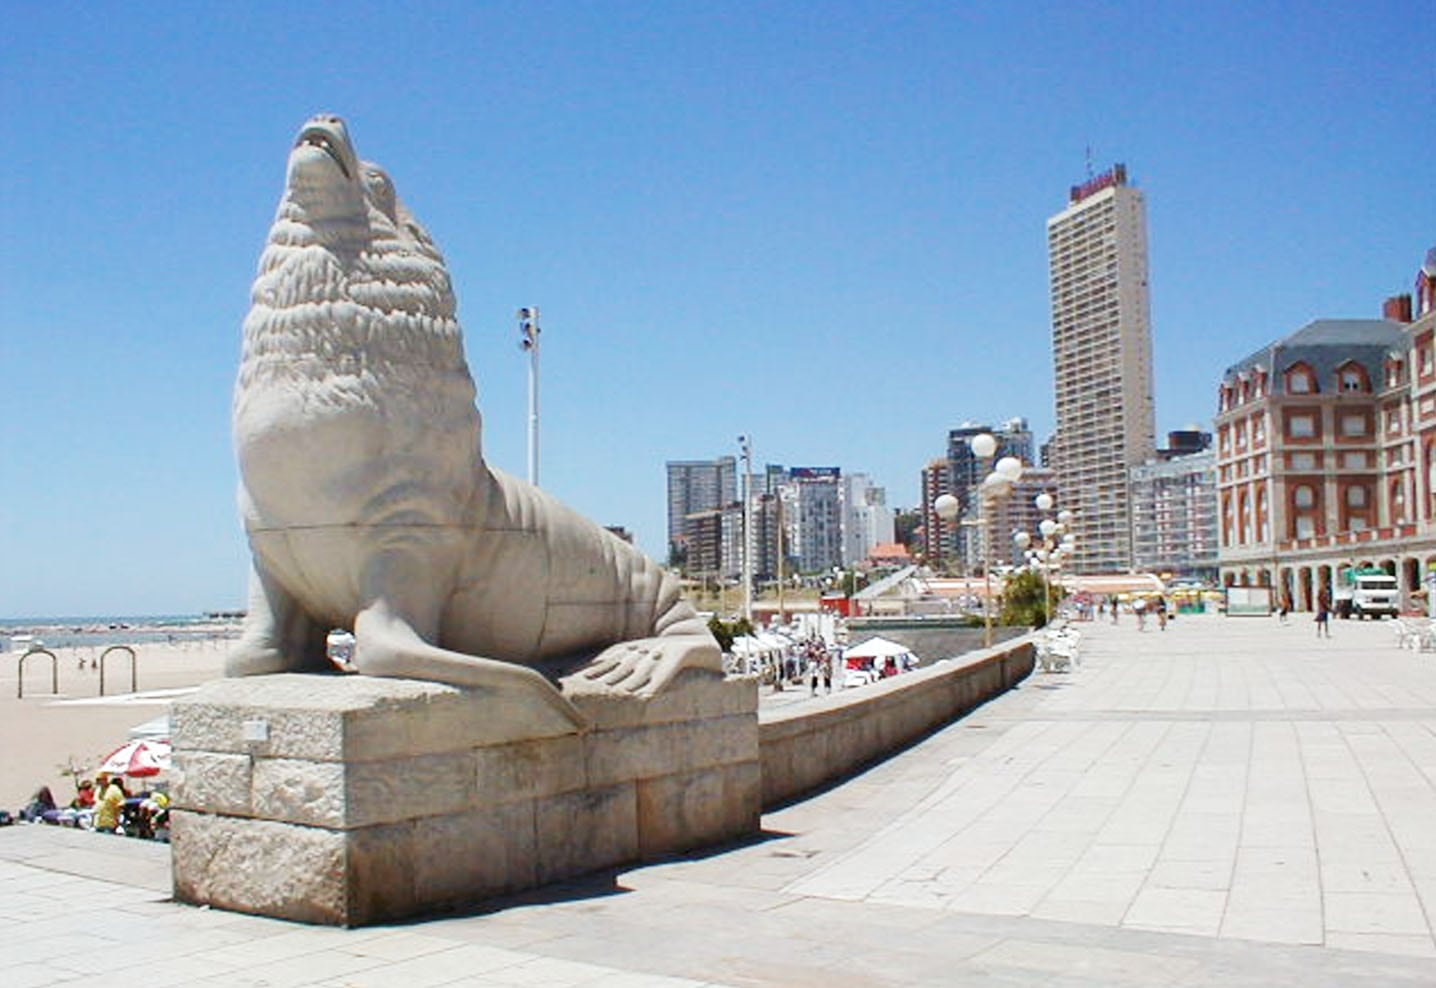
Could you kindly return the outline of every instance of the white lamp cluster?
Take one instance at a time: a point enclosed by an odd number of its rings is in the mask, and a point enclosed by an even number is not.
[[[997,438],[988,433],[981,433],[970,437],[969,444],[972,453],[985,465],[992,465],[979,487],[979,515],[975,521],[959,523],[984,527],[987,516],[986,507],[989,501],[1009,494],[1012,486],[1021,476],[1024,467],[1019,459],[1011,456],[1002,457],[994,464],[990,463],[997,452]],[[984,572],[986,588],[983,604],[985,634],[984,639],[986,648],[992,646],[991,585],[991,541],[983,530]],[[933,509],[946,525],[956,522],[961,510],[961,504],[953,494],[942,494],[933,501]]]
[[[1053,575],[1057,574],[1059,579],[1063,562],[1073,556],[1076,550],[1076,536],[1070,531],[1075,515],[1069,510],[1063,509],[1057,512],[1055,521],[1052,517],[1043,517],[1038,526],[1039,540],[1035,542],[1029,532],[1021,531],[1014,533],[1014,544],[1023,554],[1029,566],[1043,574],[1043,611],[1045,624],[1050,624],[1050,586]],[[1034,505],[1043,516],[1050,515],[1056,504],[1051,494],[1043,492],[1034,499]]]

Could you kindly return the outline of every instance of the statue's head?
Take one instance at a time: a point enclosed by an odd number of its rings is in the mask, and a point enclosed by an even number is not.
[[[437,421],[454,417],[476,422],[473,385],[463,353],[452,285],[442,254],[401,201],[387,172],[359,157],[344,120],[326,113],[309,119],[300,129],[288,156],[285,187],[252,290],[253,305],[245,325],[245,350],[240,379],[240,400],[254,382],[321,395],[324,406],[338,409],[347,395],[358,405],[409,403]],[[455,410],[449,415],[436,409],[438,403]]]
[[[289,156],[285,200],[299,210],[304,220],[310,224],[357,219],[365,212],[365,189],[361,166],[344,122],[339,117],[325,114],[312,117],[301,129]]]

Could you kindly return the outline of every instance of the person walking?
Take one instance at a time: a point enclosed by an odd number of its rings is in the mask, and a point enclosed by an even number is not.
[[[1331,600],[1329,591],[1323,588],[1318,595],[1317,608],[1315,619],[1318,638],[1324,637],[1329,639],[1331,637],[1329,627]]]

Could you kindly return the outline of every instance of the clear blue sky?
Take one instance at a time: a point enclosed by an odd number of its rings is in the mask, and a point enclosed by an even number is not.
[[[449,257],[492,464],[524,474],[527,370],[512,317],[520,304],[544,310],[543,485],[599,522],[630,526],[649,553],[664,553],[664,461],[735,453],[739,433],[753,434],[757,460],[869,472],[899,506],[917,502],[919,472],[961,420],[1027,416],[1043,439],[1053,424],[1045,223],[1088,169],[1122,161],[1148,196],[1159,431],[1210,420],[1221,370],[1263,344],[1320,317],[1376,317],[1383,297],[1409,289],[1424,252],[1436,243],[1436,77],[1430,0],[1325,4],[605,3],[7,4],[0,83],[0,616],[199,611],[242,604],[248,558],[236,516],[229,407],[248,290],[281,187],[288,147],[301,122],[319,110],[345,115],[362,156],[381,163]]]

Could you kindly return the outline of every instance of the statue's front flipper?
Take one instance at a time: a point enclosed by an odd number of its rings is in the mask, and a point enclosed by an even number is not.
[[[240,638],[226,657],[225,674],[234,677],[297,671],[313,666],[313,656],[317,650],[322,658],[322,633],[290,594],[256,562],[251,572],[249,602]]]
[[[722,675],[722,657],[716,641],[705,628],[701,633],[669,634],[619,643],[604,650],[589,664],[563,681],[574,692],[598,691],[651,696],[663,690],[681,671],[699,669]]]
[[[438,647],[426,640],[406,617],[399,615],[387,599],[381,599],[362,610],[356,617],[354,629],[356,644],[354,663],[359,673],[382,677],[424,679],[462,687],[493,690],[517,702],[528,702],[535,706],[535,714],[560,718],[563,730],[584,729],[587,725],[584,718],[553,684],[533,669],[508,662],[463,654]]]
[[[617,643],[603,650],[586,666],[564,679],[565,687],[574,692],[611,692],[651,696],[661,691],[685,670],[702,670],[722,676],[723,671],[721,650],[704,621],[683,597],[677,581],[666,577],[659,599],[659,613],[654,622],[654,636]]]

